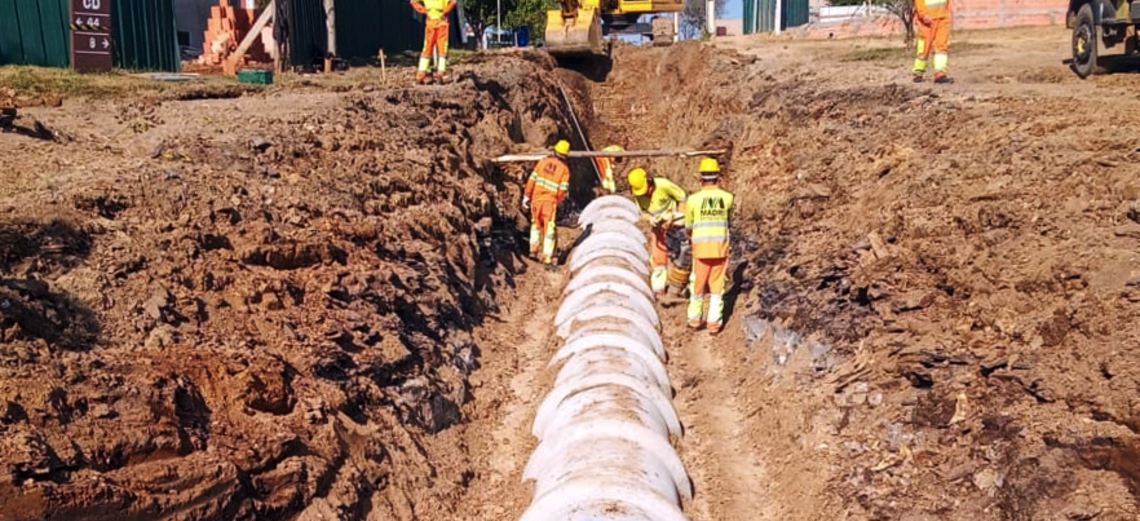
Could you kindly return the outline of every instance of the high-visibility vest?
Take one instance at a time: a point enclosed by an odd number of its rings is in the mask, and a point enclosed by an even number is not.
[[[714,186],[705,187],[691,195],[686,203],[685,226],[691,232],[694,258],[702,259],[728,258],[730,251],[730,224],[732,217],[734,198],[733,194]]]
[[[669,180],[662,177],[655,177],[652,181],[654,185],[653,193],[635,197],[636,202],[641,210],[649,214],[651,219],[655,223],[667,223],[680,224],[684,218],[684,207],[687,197],[684,189]]]
[[[950,16],[950,0],[915,0],[915,11],[918,16],[925,16],[934,19],[946,18]]]
[[[525,195],[536,202],[551,201],[559,203],[566,197],[569,189],[569,169],[560,159],[553,157],[547,157],[539,162],[530,176],[526,188]]]
[[[613,161],[608,158],[600,157],[596,159],[597,166],[600,174],[600,181],[603,188],[612,193],[616,190],[614,175]]]
[[[433,20],[438,20],[443,18],[443,13],[447,6],[451,0],[420,0],[428,12],[428,19]]]

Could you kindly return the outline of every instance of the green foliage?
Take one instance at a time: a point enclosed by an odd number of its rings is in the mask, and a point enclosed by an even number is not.
[[[504,16],[504,26],[512,28],[529,27],[532,40],[541,40],[545,32],[546,18],[546,11],[558,8],[558,3],[554,0],[514,0],[515,5],[509,14]]]

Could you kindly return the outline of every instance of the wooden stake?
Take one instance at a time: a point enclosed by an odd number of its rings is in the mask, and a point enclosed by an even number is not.
[[[727,149],[717,150],[687,151],[669,150],[616,151],[573,151],[568,154],[570,158],[586,158],[607,157],[614,158],[637,157],[665,157],[672,156],[685,158],[699,156],[717,156],[727,153]],[[524,162],[537,161],[549,156],[553,152],[538,152],[523,154],[510,154],[497,157],[491,160],[495,163]]]
[[[379,59],[381,64],[382,74],[382,81],[386,81],[386,56],[382,47],[379,52]]]

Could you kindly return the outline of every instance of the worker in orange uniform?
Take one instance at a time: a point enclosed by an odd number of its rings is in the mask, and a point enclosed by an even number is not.
[[[709,331],[715,335],[723,329],[724,296],[727,284],[728,259],[730,252],[730,230],[735,196],[719,187],[720,167],[716,159],[706,158],[700,164],[701,189],[690,196],[686,204],[685,228],[691,235],[694,267],[690,278],[690,301],[687,314],[690,328],[699,329],[705,325],[703,313],[706,294],[710,292],[707,322]]]
[[[676,184],[662,177],[649,175],[644,169],[638,168],[631,171],[628,178],[634,198],[641,211],[649,215],[653,233],[650,240],[651,254],[651,287],[656,297],[660,298],[666,295],[668,282],[668,267],[671,257],[675,263],[685,263],[689,260],[688,241],[684,236],[684,209],[686,202],[686,192]],[[670,256],[669,243],[671,234],[680,236],[679,240],[675,238],[673,242],[677,245],[676,251]]]
[[[411,5],[414,10],[426,17],[425,34],[425,40],[416,77],[416,81],[421,84],[426,83],[431,68],[434,50],[438,55],[435,70],[435,78],[437,82],[443,82],[446,74],[449,37],[449,27],[448,16],[457,6],[457,0],[411,0]]]
[[[597,157],[596,161],[600,178],[600,184],[605,193],[611,194],[616,193],[615,169],[621,158],[617,158]],[[605,152],[620,152],[624,150],[620,145],[609,145],[602,150]]]
[[[951,25],[950,10],[950,0],[915,0],[915,17],[918,24],[918,36],[916,44],[916,59],[914,65],[914,81],[918,83],[923,81],[930,57],[933,50],[934,72],[934,82],[939,84],[946,83],[953,83],[953,79],[948,76],[948,51]]]
[[[542,159],[531,174],[526,186],[522,207],[530,209],[532,218],[530,238],[530,247],[532,256],[538,257],[541,250],[541,261],[547,265],[552,265],[556,246],[556,213],[557,207],[569,193],[569,169],[565,162],[570,151],[570,144],[562,139],[554,146],[554,155]]]

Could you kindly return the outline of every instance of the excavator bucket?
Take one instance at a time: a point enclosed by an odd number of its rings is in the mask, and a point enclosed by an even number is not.
[[[604,54],[601,21],[598,10],[591,7],[577,9],[575,17],[564,17],[560,10],[549,10],[545,40],[546,50],[551,54],[557,56],[588,55],[599,55]]]

